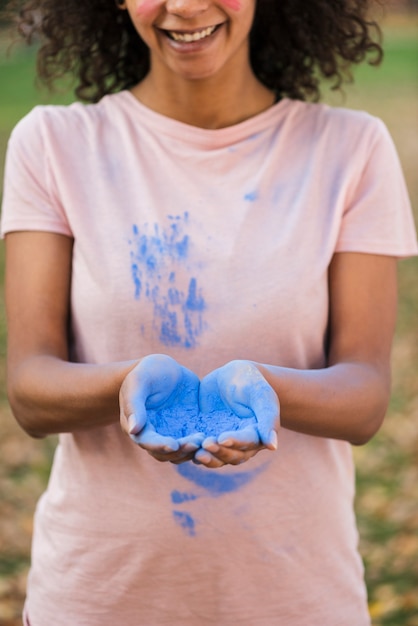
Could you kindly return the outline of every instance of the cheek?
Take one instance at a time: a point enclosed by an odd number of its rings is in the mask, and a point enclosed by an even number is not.
[[[136,5],[135,14],[140,17],[145,18],[153,16],[158,10],[161,4],[163,4],[163,0],[139,0]]]
[[[164,0],[139,0],[136,7],[135,11],[136,15],[144,17],[151,15],[163,4]],[[241,0],[221,0],[222,3],[228,8],[235,11],[239,11],[242,6]]]
[[[239,11],[240,10],[242,5],[241,0],[221,0],[223,5],[228,8],[235,11]]]

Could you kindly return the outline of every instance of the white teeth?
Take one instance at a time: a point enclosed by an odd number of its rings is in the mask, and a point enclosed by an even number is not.
[[[180,33],[172,31],[169,31],[169,36],[176,41],[181,42],[194,42],[202,39],[212,34],[215,30],[217,26],[212,26],[200,31],[192,33]]]

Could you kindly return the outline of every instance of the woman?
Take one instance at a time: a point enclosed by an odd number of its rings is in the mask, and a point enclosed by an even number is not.
[[[350,444],[365,444],[382,423],[390,392],[390,352],[396,309],[396,258],[417,253],[413,221],[397,156],[383,123],[366,114],[305,102],[318,96],[318,72],[340,84],[350,65],[381,51],[366,17],[367,2],[216,0],[128,0],[115,5],[109,0],[55,2],[36,0],[24,4],[19,25],[26,38],[40,32],[39,73],[48,82],[68,70],[78,75],[77,95],[91,103],[36,108],[14,129],[8,149],[2,223],[7,255],[6,290],[8,325],[8,396],[17,421],[33,437],[61,433],[48,488],[37,506],[25,617],[30,626],[201,624],[263,626],[365,625],[370,623],[353,510],[354,481]],[[210,430],[220,415],[227,418],[217,430]]]

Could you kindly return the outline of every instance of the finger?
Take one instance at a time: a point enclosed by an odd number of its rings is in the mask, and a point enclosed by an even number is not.
[[[145,451],[156,460],[160,462],[169,462],[173,464],[180,464],[194,459],[195,449],[191,452],[185,453],[187,452],[178,453],[180,452],[167,452],[163,453],[159,452],[154,452],[150,450]]]
[[[244,462],[256,454],[265,447],[260,444],[257,431],[252,439],[258,443],[254,444],[249,442],[249,438],[247,437],[245,443],[233,442],[236,447],[229,447],[221,445],[215,440],[207,439],[202,445],[202,449],[209,453],[224,464],[238,465]]]
[[[195,454],[200,448],[200,446],[190,440],[180,447],[178,451],[174,453],[170,453],[170,458],[169,459],[172,463],[177,464],[183,463],[190,460],[194,460]]]
[[[144,427],[147,418],[146,414],[145,403],[137,401],[136,403],[132,403],[132,397],[129,391],[129,382],[124,382],[121,387],[119,394],[120,418],[120,423],[123,431],[127,434],[137,434]]]
[[[200,449],[194,454],[194,461],[209,468],[215,469],[223,466],[224,462],[216,457],[206,450]]]
[[[202,433],[194,433],[178,439],[178,442],[181,447],[188,446],[189,449],[192,449],[193,446],[195,450],[201,447],[202,443],[206,436]]]
[[[147,420],[147,416],[145,406],[138,405],[137,410],[129,415],[127,419],[127,427],[129,435],[136,435],[141,432],[145,425]]]
[[[149,451],[163,453],[170,452],[174,452],[178,450],[180,446],[177,440],[171,437],[164,436],[157,433],[151,425],[147,424],[138,435],[131,435],[131,438],[140,446]]]
[[[218,446],[216,451],[211,447],[210,453],[207,449],[199,450],[195,457],[200,463],[210,468],[218,468],[227,465],[241,465],[257,454],[261,447],[246,451],[242,451]]]
[[[261,442],[269,449],[273,450],[277,450],[277,430],[280,420],[280,407],[277,395],[267,382],[254,387],[251,394],[251,405],[257,420],[259,433]]]
[[[252,426],[248,426],[244,428],[232,431],[226,431],[217,438],[217,443],[225,447],[241,450],[246,450],[260,446],[260,439],[257,424]],[[205,442],[203,442],[203,447],[205,447]]]

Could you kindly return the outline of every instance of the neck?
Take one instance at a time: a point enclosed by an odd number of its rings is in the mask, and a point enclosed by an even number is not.
[[[196,80],[188,80],[173,76],[168,73],[153,72],[152,67],[150,72],[144,80],[131,90],[133,95],[146,106],[163,115],[194,126],[210,129],[216,129],[234,125],[258,114],[270,107],[275,101],[274,93],[261,84],[249,67],[247,72],[239,74],[234,80],[223,81],[221,76]]]

